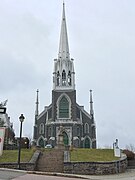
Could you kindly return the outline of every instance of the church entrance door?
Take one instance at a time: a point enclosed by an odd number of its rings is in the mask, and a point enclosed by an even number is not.
[[[65,146],[69,145],[69,141],[68,136],[66,132],[63,132],[63,138],[64,144]]]
[[[44,148],[44,140],[41,138],[39,141],[39,146]]]
[[[85,141],[85,148],[90,148],[90,142],[89,138],[86,138]]]

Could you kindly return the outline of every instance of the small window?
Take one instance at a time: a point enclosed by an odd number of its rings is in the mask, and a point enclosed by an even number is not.
[[[71,85],[71,72],[69,70],[68,77],[68,84]]]
[[[87,133],[89,133],[89,125],[90,124],[86,123],[84,128],[84,132]]]
[[[44,124],[42,124],[44,123],[40,124],[39,129],[39,134],[44,134]]]
[[[51,136],[51,127],[49,127],[48,130],[48,136]]]
[[[66,74],[65,70],[63,70],[62,75],[62,85],[65,86],[66,84]]]
[[[81,128],[77,127],[77,136],[80,136],[80,129]]]
[[[60,74],[58,70],[57,75],[57,86],[61,85],[60,84]]]

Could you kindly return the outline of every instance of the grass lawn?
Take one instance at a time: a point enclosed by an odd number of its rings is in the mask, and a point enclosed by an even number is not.
[[[17,162],[18,160],[18,150],[4,150],[2,156],[0,156],[0,163],[7,162]],[[31,158],[34,152],[33,153],[33,149],[21,149],[21,162],[28,162]]]
[[[115,157],[114,158],[113,149],[88,149],[78,148],[70,151],[71,157],[71,161],[74,162],[88,162],[93,161],[91,162],[100,161],[112,161],[120,159]],[[18,160],[18,150],[4,150],[2,156],[0,156],[0,163],[7,162],[17,162]],[[34,152],[34,150],[32,149],[22,149],[21,152],[21,162],[28,162],[31,158]],[[51,149],[44,149],[44,151],[49,151],[53,149]]]
[[[115,157],[114,158],[113,149],[83,149],[79,148],[81,149],[73,149],[71,152],[71,161],[74,162],[72,161],[79,162],[88,162],[93,161],[91,162],[100,161],[112,161],[120,159]]]

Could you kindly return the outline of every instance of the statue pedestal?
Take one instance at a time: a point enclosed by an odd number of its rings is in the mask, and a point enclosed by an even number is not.
[[[64,128],[60,127],[60,132],[58,136],[58,139],[56,148],[59,149],[65,149],[64,143],[62,129]]]

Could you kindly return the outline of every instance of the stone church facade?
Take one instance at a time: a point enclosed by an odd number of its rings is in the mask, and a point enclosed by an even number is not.
[[[45,147],[45,145],[50,144],[54,147],[57,145],[58,137],[61,125],[63,128],[63,134],[64,142],[65,146],[69,146],[87,148],[96,148],[96,129],[95,125],[94,116],[92,96],[92,90],[90,90],[90,114],[84,110],[84,107],[77,104],[76,100],[75,77],[74,64],[74,60],[70,57],[68,41],[67,28],[66,23],[65,6],[63,2],[63,7],[62,20],[60,38],[58,58],[54,60],[53,84],[52,97],[52,102],[49,106],[45,106],[45,109],[39,114],[38,106],[39,102],[38,95],[38,89],[37,91],[36,108],[35,115],[34,134],[33,140],[37,146]]]

